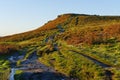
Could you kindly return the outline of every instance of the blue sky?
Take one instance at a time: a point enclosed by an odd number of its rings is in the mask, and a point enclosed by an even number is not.
[[[39,27],[45,23],[50,20],[52,20],[58,16],[56,15],[67,13],[71,13],[88,14],[106,15],[120,15],[120,0],[0,0],[0,36],[10,35],[12,34],[19,33],[27,31],[38,28]]]

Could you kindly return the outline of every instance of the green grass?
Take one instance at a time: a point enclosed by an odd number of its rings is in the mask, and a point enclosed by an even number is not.
[[[3,69],[1,70],[0,68],[0,80],[8,80],[9,78],[10,69]]]
[[[7,60],[6,59],[7,56],[3,55],[5,56],[0,56],[0,80],[7,80],[9,78],[10,68],[10,62]]]
[[[77,47],[72,45],[68,45],[63,41],[59,41],[58,40],[59,44],[60,51],[55,51],[48,54],[46,54],[39,58],[39,61],[47,65],[47,66],[51,66],[55,68],[57,71],[62,73],[68,76],[74,77],[75,78],[79,78],[81,80],[102,80],[100,79],[105,80],[107,76],[106,77],[105,71],[107,70],[103,68],[86,58],[80,55],[70,51],[70,50],[74,50],[86,55],[87,55],[104,63],[110,65],[114,67],[108,70],[115,74],[112,76],[113,80],[119,80],[120,78],[119,73],[120,75],[120,71],[116,69],[119,68],[120,68],[119,62],[120,52],[120,43],[109,44],[105,44],[89,45],[83,45],[77,46]]]
[[[104,69],[103,69],[97,65],[95,64],[91,61],[78,54],[76,54],[72,52],[68,51],[70,50],[66,48],[62,48],[59,53],[58,51],[57,53],[57,51],[52,53],[48,55],[45,55],[40,58],[39,57],[40,62],[41,62],[49,66],[50,66],[54,67],[57,71],[62,73],[68,76],[75,78],[79,78],[81,80],[96,80],[96,79],[98,80],[105,79],[105,76]]]
[[[77,48],[78,47],[75,48],[76,50],[77,51],[90,56],[99,60],[112,66],[120,67],[120,61],[119,63],[120,59],[120,45],[119,47],[120,43],[116,43],[114,44],[103,44],[97,45],[85,46],[81,46]]]
[[[113,80],[120,80],[120,70],[113,69],[112,72],[114,73],[113,78]]]

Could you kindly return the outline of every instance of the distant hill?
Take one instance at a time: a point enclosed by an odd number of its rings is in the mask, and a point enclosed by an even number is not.
[[[99,35],[101,33],[104,38],[106,34],[107,35],[110,35],[107,37],[111,38],[110,36],[115,33],[116,34],[118,33],[114,31],[113,30],[115,30],[119,28],[120,18],[120,16],[104,16],[94,15],[78,14],[68,13],[70,14],[66,14],[58,15],[58,17],[56,19],[49,21],[42,26],[35,30],[29,31],[24,33],[12,35],[11,36],[7,36],[0,38],[1,43],[3,41],[12,42],[10,41],[18,42],[22,41],[27,40],[38,38],[41,38],[39,37],[44,36],[48,34],[53,32],[53,33],[58,29],[57,26],[60,25],[65,29],[65,32],[62,36],[61,34],[61,39],[64,35],[65,38],[65,36],[70,37],[65,39],[66,41],[70,41],[67,43],[71,43],[73,42],[74,44],[82,42],[93,43],[91,42],[87,42],[91,40],[85,41],[83,40],[86,39],[85,36],[88,36],[95,34],[94,36],[95,38],[95,35]],[[79,37],[77,37],[81,35],[85,35],[83,36]],[[118,35],[115,37],[113,38],[118,38]],[[82,29],[82,33],[83,33],[85,34],[80,34],[81,32]],[[110,29],[112,29],[112,31],[114,32],[109,32],[111,31]],[[75,40],[71,39],[73,38],[77,39]],[[78,35],[75,33],[78,32]],[[88,33],[85,32],[90,32],[90,34]],[[65,34],[67,33],[69,32],[69,34]],[[100,42],[102,41],[98,41],[98,43]],[[96,37],[99,38],[100,36]],[[107,29],[108,27],[108,31]],[[113,33],[111,34],[109,33]],[[100,31],[101,29],[101,32]],[[80,38],[82,39],[79,39]],[[78,39],[80,40],[77,40]]]

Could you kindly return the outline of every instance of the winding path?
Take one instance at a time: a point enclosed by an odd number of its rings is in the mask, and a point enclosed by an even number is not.
[[[33,56],[26,60],[21,63],[20,67],[17,68],[17,66],[13,66],[11,69],[9,80],[16,80],[14,79],[15,71],[18,70],[23,70],[24,74],[23,78],[25,78],[25,80],[30,80],[32,77],[32,80],[40,80],[38,79],[43,80],[67,80],[69,79],[65,76],[57,72],[52,68],[45,65],[39,62],[37,56],[35,52],[33,52]],[[12,60],[14,62],[15,61],[13,57],[13,56],[10,57],[13,59],[10,59],[12,63]]]
[[[104,68],[112,68],[112,66],[104,63],[100,61],[89,56],[85,54],[72,50],[71,51],[79,54],[83,56],[92,61],[98,65]]]

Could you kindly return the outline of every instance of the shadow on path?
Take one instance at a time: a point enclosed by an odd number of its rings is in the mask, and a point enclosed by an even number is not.
[[[59,73],[49,72],[39,72],[35,73],[25,72],[21,75],[15,75],[18,76],[22,76],[18,79],[23,80],[70,80],[70,78],[69,78],[64,75]]]

